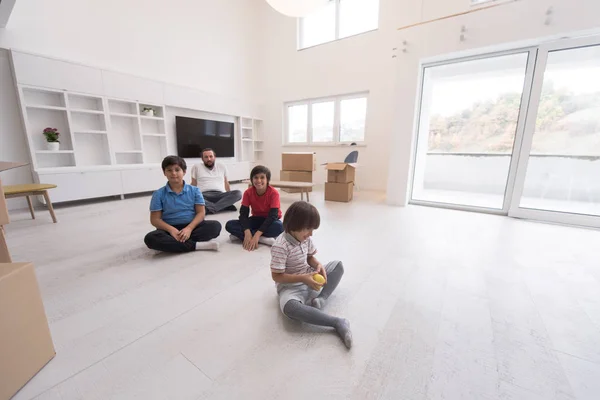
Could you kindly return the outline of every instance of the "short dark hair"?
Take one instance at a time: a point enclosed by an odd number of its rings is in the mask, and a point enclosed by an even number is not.
[[[297,201],[292,203],[285,213],[283,221],[283,225],[285,232],[300,231],[304,229],[318,229],[320,225],[320,216],[316,207],[309,203],[304,201]]]
[[[178,156],[172,155],[171,155],[164,158],[161,165],[163,172],[170,166],[174,165],[178,165],[184,172],[187,170],[187,165],[184,159]]]
[[[253,178],[257,175],[262,173],[266,175],[267,181],[267,185],[270,181],[271,177],[271,171],[266,167],[261,165],[257,165],[251,170],[250,177],[251,182]]]
[[[211,151],[212,151],[214,156],[216,156],[216,155],[215,151],[211,148],[205,148],[203,149],[202,149],[201,153],[201,157],[203,157],[204,152]]]

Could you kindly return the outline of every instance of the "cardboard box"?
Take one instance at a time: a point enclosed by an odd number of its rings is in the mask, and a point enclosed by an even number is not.
[[[55,352],[33,265],[32,263],[0,263],[0,355],[0,400],[9,399],[55,356]]]
[[[4,192],[2,188],[2,182],[0,178],[0,263],[5,262],[12,262],[10,255],[6,242],[5,233],[2,227],[3,225],[7,225],[10,221],[5,197]],[[0,161],[0,172],[14,168],[20,167],[26,165],[25,163],[7,162]]]
[[[312,171],[292,171],[280,170],[280,181],[307,182],[313,182],[313,176]]]
[[[315,153],[309,152],[289,152],[285,153],[282,153],[282,170],[287,171],[306,171],[308,172],[316,170],[316,158]]]
[[[304,182],[312,182],[312,171],[286,171],[282,170],[280,173],[280,181]],[[285,191],[287,193],[300,193],[301,189],[282,188],[281,190]],[[312,187],[307,191],[312,193]]]
[[[352,200],[353,196],[353,188],[354,184],[353,182],[343,183],[339,183],[325,182],[325,200],[329,201],[348,202]]]
[[[336,183],[349,183],[355,181],[355,168],[353,165],[346,163],[326,163],[327,175],[327,182]]]

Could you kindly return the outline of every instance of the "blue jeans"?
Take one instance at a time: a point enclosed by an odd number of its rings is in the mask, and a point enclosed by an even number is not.
[[[226,231],[244,241],[244,232],[241,223],[237,218],[236,220],[231,220],[227,222],[225,227]],[[283,225],[281,220],[277,220],[273,222],[263,234],[262,236],[267,237],[278,237],[283,231]],[[255,233],[259,229],[266,218],[260,217],[251,216],[249,219],[250,225],[250,229],[253,236]]]

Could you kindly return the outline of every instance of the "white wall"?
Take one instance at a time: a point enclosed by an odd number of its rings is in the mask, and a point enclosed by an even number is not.
[[[227,93],[234,98],[248,98],[256,91],[254,76],[257,68],[252,65],[258,44],[256,38],[255,0],[169,0],[114,0],[92,1],[70,0],[25,0],[17,2],[6,29],[0,31],[0,47],[16,49],[81,63],[105,69],[111,69],[139,76],[196,88],[215,93]]]
[[[469,0],[380,0],[380,28],[376,31],[300,51],[296,51],[296,22],[263,6],[263,34],[265,45],[265,130],[271,139],[267,144],[267,164],[277,171],[281,167],[280,152],[295,149],[282,146],[282,104],[286,101],[366,90],[370,91],[369,108],[367,117],[366,148],[360,148],[358,181],[363,188],[387,190],[388,202],[395,204],[405,204],[410,168],[414,114],[420,61],[431,57],[554,35],[600,27],[600,2],[593,0],[523,0],[496,8],[400,31],[399,27],[469,9]],[[319,163],[340,158],[349,149],[314,147]],[[553,6],[553,16],[549,25],[545,25],[546,11]],[[466,41],[459,40],[462,25],[467,27]],[[318,183],[324,179],[324,174],[317,174]],[[400,51],[407,40],[407,53]]]
[[[6,50],[0,49],[0,161],[29,162],[29,155],[17,101],[17,95],[11,71],[9,55]],[[4,185],[29,183],[33,183],[30,165],[6,171],[0,173],[0,177]],[[12,209],[27,207],[27,202],[23,199],[11,199],[7,202],[9,210]]]

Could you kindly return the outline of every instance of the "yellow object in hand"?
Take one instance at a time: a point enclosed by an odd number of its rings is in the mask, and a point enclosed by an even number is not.
[[[320,284],[324,284],[325,282],[325,278],[320,274],[314,274],[312,278],[313,278],[313,280]]]

